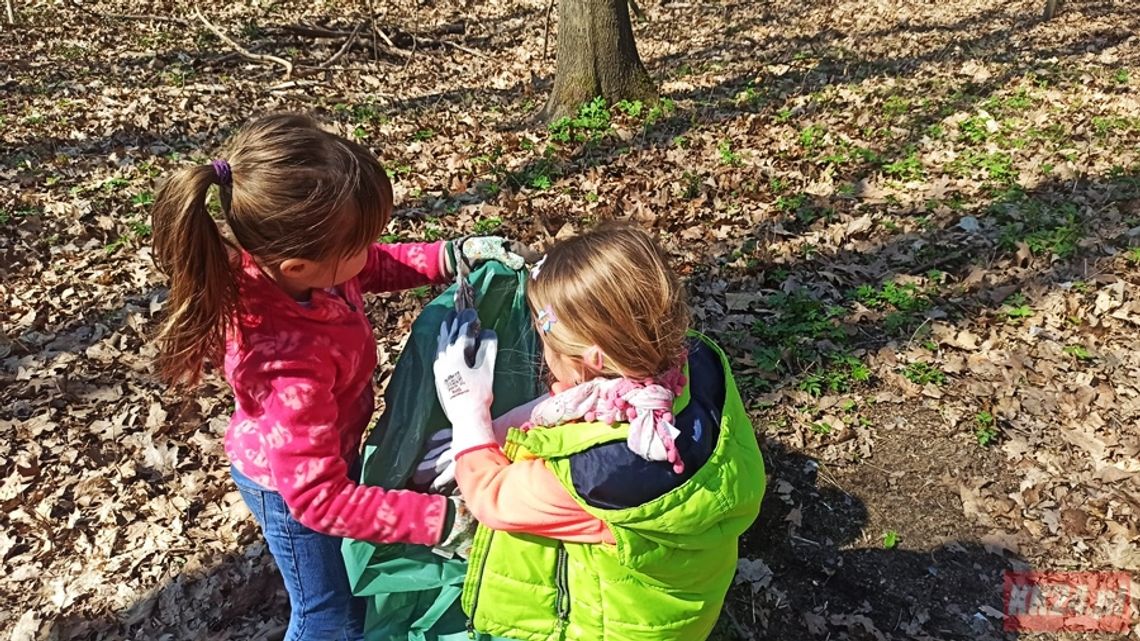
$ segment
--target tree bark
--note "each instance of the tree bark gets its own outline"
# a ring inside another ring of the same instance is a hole
[[[540,117],[551,121],[575,114],[580,106],[598,96],[604,97],[609,105],[622,100],[640,100],[651,104],[657,100],[656,88],[640,59],[632,31],[628,0],[559,0],[556,72],[552,94]]]

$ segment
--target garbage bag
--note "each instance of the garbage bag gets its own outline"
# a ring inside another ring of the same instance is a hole
[[[469,637],[459,599],[468,563],[460,558],[445,559],[424,546],[376,543],[345,539],[342,549],[352,590],[367,602],[365,629],[367,641],[466,641]],[[428,304],[412,325],[411,333],[384,395],[386,407],[364,446],[360,483],[396,489],[406,488],[424,451],[429,435],[449,425],[435,395],[432,368],[440,325],[447,312],[455,307],[458,283]],[[516,271],[496,262],[488,262],[467,276],[483,328],[494,329],[500,340],[496,363],[492,414],[497,416],[541,394],[537,341],[525,299],[526,271]],[[496,637],[477,635],[479,641],[488,641]]]

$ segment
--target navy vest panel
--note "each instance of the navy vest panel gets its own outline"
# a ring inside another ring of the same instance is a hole
[[[663,495],[687,481],[710,458],[719,437],[720,423],[725,399],[726,385],[722,363],[714,351],[702,342],[693,340],[688,355],[690,402],[675,418],[675,425],[680,432],[675,443],[685,467],[682,474],[674,473],[671,463],[645,460],[630,450],[624,441],[602,444],[571,456],[570,463],[574,487],[588,505],[605,509],[618,509],[636,507]]]

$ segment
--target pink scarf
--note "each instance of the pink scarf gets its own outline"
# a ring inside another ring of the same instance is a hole
[[[685,468],[676,448],[675,439],[681,433],[674,425],[672,408],[675,397],[683,392],[686,380],[679,368],[668,372],[657,380],[608,379],[598,378],[580,384],[548,398],[533,408],[530,422],[523,425],[523,430],[539,426],[553,426],[580,419],[590,422],[598,421],[612,424],[623,421],[629,421],[630,430],[627,440],[629,449],[646,460],[671,462],[675,473],[681,474]]]

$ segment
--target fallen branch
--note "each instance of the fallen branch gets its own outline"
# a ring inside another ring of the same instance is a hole
[[[351,47],[354,44],[359,32],[364,25],[363,21],[357,25],[345,41],[341,48],[328,59],[319,65],[318,68],[323,69],[328,67],[334,63],[344,55]]]
[[[271,29],[271,31],[281,31],[305,37],[328,38],[338,38],[350,35],[352,31],[333,29],[305,23],[301,23],[296,25],[287,25]]]
[[[437,34],[442,34],[461,35],[466,34],[467,28],[467,20],[462,20],[456,22],[445,24],[434,29]]]
[[[8,24],[13,25],[15,24],[15,16],[13,7],[12,0],[6,0],[6,9]]]
[[[366,73],[374,73],[377,69],[372,66],[352,66],[336,65],[328,67],[321,67],[317,65],[311,65],[300,63],[295,64],[295,77],[306,77],[311,75],[308,71],[316,72],[321,71],[349,72]],[[393,63],[384,63],[392,67],[398,66]]]
[[[196,8],[194,10],[194,16],[216,36],[232,48],[245,59],[261,63],[272,63],[280,65],[285,68],[285,78],[289,78],[293,72],[293,64],[288,60],[275,56],[267,54],[254,54],[228,36],[218,28],[208,21],[204,15]]]
[[[305,23],[278,27],[273,31],[280,31],[304,37],[327,38],[337,38],[349,36],[354,32],[327,28]],[[398,47],[389,36],[372,21],[371,26],[373,37],[373,47],[375,53],[378,47],[375,38],[379,37],[391,51],[401,55],[410,55],[409,51]],[[373,54],[378,58],[378,53]]]
[[[327,38],[348,37],[345,47],[351,47],[352,42],[366,24],[370,24],[373,35],[373,47],[375,52],[378,45],[375,41],[376,36],[384,41],[390,51],[407,57],[405,67],[419,48],[451,47],[477,57],[489,58],[488,54],[459,43],[444,39],[417,37],[415,33],[406,33],[407,37],[411,38],[413,45],[411,50],[400,48],[374,21],[359,23],[352,31],[339,30],[306,23],[284,26],[277,28],[281,31],[304,37]],[[448,24],[444,29],[444,33],[451,33],[458,27]],[[330,60],[335,61],[347,50],[343,48]],[[326,62],[316,68],[324,68],[332,62]],[[302,68],[309,65],[297,65]]]

